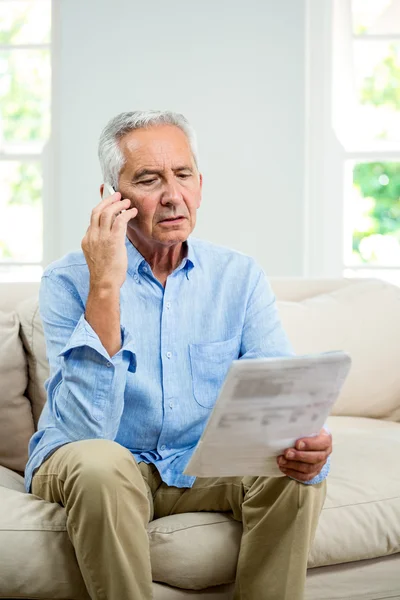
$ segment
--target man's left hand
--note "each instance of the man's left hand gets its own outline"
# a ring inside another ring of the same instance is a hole
[[[284,474],[291,477],[304,482],[309,481],[318,475],[325,464],[332,451],[332,436],[323,428],[317,436],[306,438],[301,438],[296,441],[295,447],[286,449],[283,454],[277,457],[277,462],[280,469]]]

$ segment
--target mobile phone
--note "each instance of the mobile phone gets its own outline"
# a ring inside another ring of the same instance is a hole
[[[113,187],[110,183],[106,182],[105,181],[103,189],[102,200],[109,197],[110,196],[115,193],[115,191]],[[124,209],[120,212],[125,212],[126,209]],[[124,199],[121,197],[120,201],[122,201]],[[122,213],[117,213],[120,214]]]
[[[102,197],[102,200],[110,196],[115,193],[115,191],[113,187],[107,182],[105,182],[104,185]]]

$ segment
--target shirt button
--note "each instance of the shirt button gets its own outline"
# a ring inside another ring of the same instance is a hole
[[[172,410],[173,407],[173,402],[170,402],[169,405]]]
[[[165,450],[166,448],[165,444],[164,446],[163,444],[161,447],[161,450]]]
[[[170,309],[171,305],[171,303],[169,302],[166,303],[166,308],[169,309]]]
[[[107,362],[106,366],[109,367],[111,367],[111,363],[109,362]]]
[[[139,278],[137,274],[135,272],[134,279],[137,283],[139,280]]]
[[[143,271],[146,272],[147,272],[148,268],[147,270],[147,266],[143,266]]]
[[[169,360],[172,356],[172,353],[171,352],[167,352],[166,355]]]

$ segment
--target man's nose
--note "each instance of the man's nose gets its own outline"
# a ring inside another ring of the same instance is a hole
[[[179,189],[179,186],[177,182],[173,180],[170,180],[165,183],[165,186],[162,194],[161,203],[164,204],[176,204],[180,203],[182,199],[182,195]]]

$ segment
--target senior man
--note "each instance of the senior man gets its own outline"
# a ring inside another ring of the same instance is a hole
[[[249,256],[190,237],[201,201],[202,177],[199,173],[195,133],[183,115],[171,112],[147,111],[120,114],[109,122],[100,137],[99,154],[104,180],[117,191],[100,202],[92,211],[90,224],[82,241],[82,252],[71,253],[47,267],[40,286],[40,313],[43,323],[51,375],[46,382],[47,398],[36,433],[31,438],[25,478],[27,491],[66,508],[67,528],[89,596],[99,600],[148,600],[152,598],[152,579],[147,528],[149,520],[176,513],[199,511],[231,511],[234,519],[244,522],[234,594],[235,600],[301,600],[304,595],[307,559],[325,497],[332,439],[323,429],[317,437],[299,440],[277,460],[285,477],[260,477],[196,478],[182,474],[204,428],[232,360],[294,354],[280,322],[272,289],[261,268]]]

